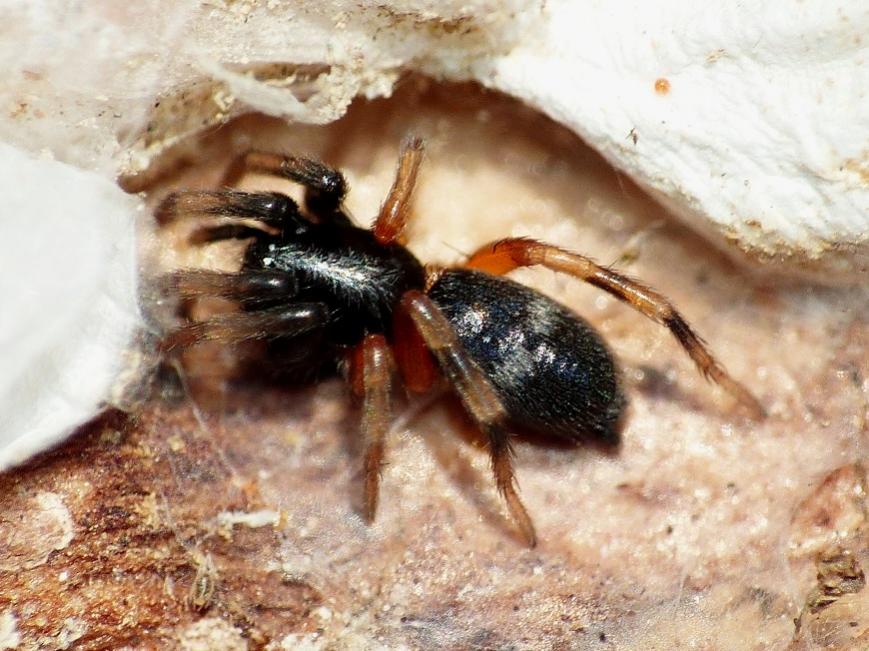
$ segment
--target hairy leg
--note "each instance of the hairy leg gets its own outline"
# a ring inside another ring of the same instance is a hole
[[[163,225],[179,218],[196,217],[222,217],[253,220],[275,227],[280,227],[287,219],[300,217],[297,204],[288,196],[274,192],[244,192],[233,190],[202,191],[194,190],[172,192],[165,198],[155,211],[156,220]]]
[[[268,233],[260,229],[242,224],[225,224],[200,228],[193,231],[188,238],[188,243],[192,245],[199,246],[214,242],[232,239],[246,239],[260,237]]]
[[[587,257],[544,243],[529,239],[509,238],[485,245],[470,256],[465,266],[494,274],[504,274],[518,267],[541,265],[553,270],[571,275],[602,289],[628,304],[649,318],[666,326],[695,363],[702,374],[719,384],[749,410],[753,417],[762,418],[765,414],[763,408],[754,396],[740,383],[730,376],[708,350],[701,339],[666,297],[635,280],[597,264]]]
[[[265,270],[236,272],[232,273],[205,270],[185,269],[165,274],[159,281],[161,290],[184,300],[206,297],[216,297],[240,301],[247,305],[255,305],[259,302],[272,302],[283,299],[284,302],[298,291],[297,283],[292,276],[284,272]]]
[[[409,314],[421,336],[438,361],[444,373],[457,392],[463,404],[488,439],[491,462],[497,488],[505,500],[511,514],[527,544],[532,547],[536,545],[536,535],[533,524],[516,491],[509,434],[505,427],[506,412],[494,387],[474,361],[468,356],[447,319],[430,299],[419,291],[406,292],[400,305]]]
[[[350,381],[354,392],[363,398],[362,430],[365,447],[364,469],[365,475],[364,506],[364,514],[367,521],[372,522],[375,517],[378,504],[379,489],[384,453],[384,439],[390,424],[391,414],[391,399],[393,361],[386,340],[381,334],[368,335],[351,353],[351,364]]]
[[[303,334],[326,324],[327,318],[325,306],[319,303],[300,303],[289,305],[284,305],[256,311],[221,314],[202,321],[187,324],[169,333],[163,341],[162,347],[165,351],[193,346],[205,341],[218,341],[228,344],[233,344],[251,340],[271,339]]]
[[[349,219],[342,209],[342,203],[347,193],[347,182],[340,172],[318,161],[307,158],[253,150],[240,155],[230,167],[225,180],[230,184],[237,182],[245,172],[261,173],[289,180],[305,187],[305,206],[310,212],[321,220],[350,223]]]
[[[409,217],[412,194],[415,186],[419,168],[423,157],[423,141],[418,138],[408,138],[403,142],[396,177],[372,229],[377,240],[382,244],[388,244],[400,240]]]

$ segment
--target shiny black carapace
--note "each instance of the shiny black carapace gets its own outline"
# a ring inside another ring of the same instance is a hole
[[[319,377],[321,369],[344,369],[354,392],[363,397],[362,427],[365,444],[365,515],[370,521],[375,516],[386,432],[389,424],[393,368],[397,367],[408,390],[427,391],[441,373],[487,438],[496,484],[528,545],[536,544],[535,528],[516,492],[510,441],[511,428],[577,440],[585,436],[616,445],[626,401],[612,355],[598,333],[579,316],[545,296],[500,276],[516,267],[539,265],[570,274],[601,288],[668,328],[706,376],[720,384],[757,415],[763,410],[746,389],[724,372],[683,318],[662,295],[579,254],[529,239],[504,239],[482,247],[456,268],[424,267],[400,241],[409,214],[410,200],[423,154],[422,141],[410,138],[403,145],[395,181],[371,230],[354,226],[341,206],[348,187],[341,173],[313,160],[252,151],[239,158],[237,169],[269,174],[302,184],[306,189],[304,209],[283,193],[223,191],[181,191],[168,196],[156,213],[161,222],[192,215],[224,219],[195,230],[190,240],[197,244],[233,238],[250,240],[241,270],[235,274],[182,269],[167,277],[168,285],[182,298],[217,296],[236,300],[242,309],[178,327],[164,338],[165,350],[180,349],[207,340],[235,343],[251,339],[268,339],[271,359],[292,377]]]

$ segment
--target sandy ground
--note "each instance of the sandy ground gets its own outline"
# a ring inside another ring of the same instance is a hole
[[[869,290],[826,288],[753,275],[685,229],[568,132],[512,101],[471,86],[432,86],[413,78],[391,99],[356,103],[345,118],[327,127],[289,128],[275,121],[249,115],[183,151],[159,174],[126,182],[156,201],[172,187],[214,187],[234,153],[252,146],[313,154],[343,169],[352,185],[347,205],[359,223],[369,223],[391,182],[398,142],[411,130],[427,139],[409,246],[423,261],[454,262],[483,242],[510,235],[542,238],[613,264],[662,291],[678,305],[732,374],[751,388],[771,414],[761,424],[742,417],[727,394],[703,381],[668,332],[596,289],[540,269],[516,272],[512,276],[565,303],[598,326],[621,361],[631,404],[622,446],[615,452],[523,440],[517,444],[518,483],[542,541],[533,551],[522,546],[493,488],[481,442],[450,398],[397,401],[398,418],[389,439],[378,520],[368,527],[360,517],[361,487],[358,412],[339,379],[301,390],[233,381],[234,352],[205,347],[186,356],[183,384],[166,374],[154,382],[152,396],[131,415],[109,412],[63,446],[0,480],[0,648],[378,649],[869,649],[869,603],[862,569],[869,561],[866,470],[869,391]],[[201,250],[185,249],[180,229],[169,229],[151,242],[144,273],[175,266],[233,267],[240,248],[220,244]],[[284,188],[271,179],[248,177],[244,188]]]

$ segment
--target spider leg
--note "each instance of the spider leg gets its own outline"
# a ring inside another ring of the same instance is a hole
[[[364,506],[364,514],[367,521],[372,523],[376,514],[384,453],[384,439],[389,427],[391,415],[392,356],[384,336],[377,334],[367,335],[351,354],[350,375],[351,385],[355,394],[363,397],[362,431],[365,447],[364,469],[365,473]]]
[[[527,544],[532,547],[536,545],[536,535],[533,524],[516,491],[516,483],[512,463],[512,451],[509,434],[505,427],[507,416],[505,409],[494,387],[479,367],[466,353],[449,322],[439,309],[427,296],[416,290],[410,290],[402,297],[401,306],[409,315],[428,347],[437,359],[444,373],[457,392],[463,404],[488,439],[492,468],[498,490],[505,500],[509,510]]]
[[[401,375],[403,385],[410,391],[417,393],[423,393],[429,391],[438,376],[436,365],[432,355],[410,316],[402,306],[398,305],[393,312],[392,345],[396,362]]]
[[[183,300],[209,296],[241,301],[246,305],[254,305],[259,302],[269,302],[277,300],[285,300],[298,292],[298,284],[294,277],[284,272],[266,270],[246,271],[231,273],[203,270],[186,269],[165,274],[159,281],[162,290]]]
[[[586,257],[549,244],[522,238],[508,238],[485,245],[470,256],[466,263],[466,267],[500,275],[519,267],[541,265],[558,272],[566,273],[600,288],[628,304],[649,318],[667,327],[694,362],[702,374],[720,385],[750,411],[754,418],[762,418],[766,413],[756,398],[740,383],[730,376],[708,350],[701,339],[667,298],[637,281],[597,264]]]
[[[173,192],[164,199],[155,211],[155,217],[160,224],[166,224],[180,217],[200,216],[209,217],[222,217],[253,220],[275,227],[280,227],[289,219],[300,217],[298,206],[289,196],[275,192],[245,192],[226,189],[227,190],[206,191],[190,190]]]
[[[233,239],[244,239],[260,237],[268,233],[260,229],[242,224],[225,224],[200,228],[193,231],[188,238],[188,242],[192,245],[199,246],[222,240]]]
[[[382,244],[387,244],[400,240],[409,217],[412,194],[423,157],[423,143],[421,138],[406,138],[402,144],[399,162],[394,182],[380,210],[372,230],[377,240]]]
[[[169,333],[162,342],[163,351],[193,346],[205,341],[218,341],[228,344],[233,344],[251,340],[271,339],[299,335],[316,329],[326,323],[328,319],[325,305],[318,303],[299,303],[290,305],[283,305],[257,311],[220,314],[199,322],[189,323]]]
[[[289,180],[305,187],[305,206],[309,212],[322,220],[350,224],[350,220],[341,207],[347,191],[347,182],[340,172],[318,161],[308,158],[251,150],[239,156],[230,167],[225,178],[227,183],[231,184],[241,178],[245,172],[261,173]]]

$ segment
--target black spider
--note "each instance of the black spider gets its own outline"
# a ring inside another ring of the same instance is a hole
[[[239,161],[239,169],[266,173],[298,182],[306,188],[304,211],[291,198],[279,193],[224,191],[181,191],[168,196],[157,211],[161,223],[182,215],[218,216],[241,220],[197,229],[191,241],[201,243],[232,238],[251,239],[238,274],[185,270],[169,275],[169,284],[182,297],[220,296],[238,301],[242,310],[181,326],[163,340],[166,350],[212,340],[233,343],[251,339],[269,339],[271,358],[291,375],[302,376],[321,368],[344,368],[354,392],[363,397],[362,427],[365,444],[365,514],[369,521],[375,517],[386,430],[389,424],[392,371],[396,365],[410,391],[426,391],[442,373],[488,440],[495,481],[528,545],[537,543],[533,524],[516,492],[510,441],[510,428],[559,436],[576,442],[583,435],[616,445],[626,402],[614,360],[599,334],[583,319],[547,297],[500,276],[520,266],[539,265],[572,275],[603,289],[668,328],[706,376],[713,379],[759,416],[763,411],[753,396],[723,370],[680,314],[662,295],[581,255],[530,239],[504,239],[482,247],[456,268],[424,267],[400,241],[408,217],[410,199],[422,157],[422,141],[413,138],[403,144],[396,178],[372,229],[354,227],[341,206],[348,186],[339,172],[309,159],[249,151]]]

